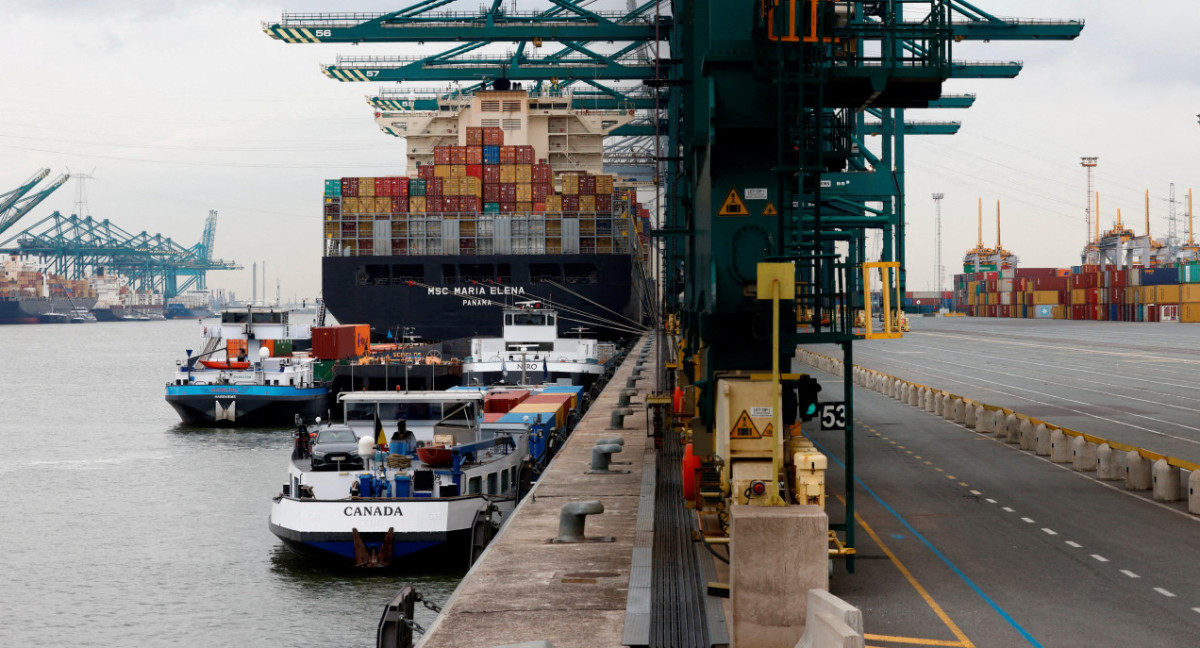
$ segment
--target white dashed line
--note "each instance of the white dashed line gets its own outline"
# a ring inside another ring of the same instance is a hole
[[[1080,548],[1083,546],[1082,545],[1076,542],[1072,541],[1065,541],[1065,545],[1066,544],[1074,548]]]
[[[1153,589],[1160,594],[1166,597],[1172,598],[1176,596],[1176,595],[1169,591],[1162,588],[1157,587]]]
[[[1120,572],[1130,578],[1136,579],[1141,577],[1139,575],[1131,571],[1123,568]]]
[[[1031,524],[1035,522],[1033,519],[1026,517],[1022,517],[1021,520],[1027,523]]]
[[[1045,533],[1052,536],[1057,535],[1058,535],[1057,532],[1049,528],[1042,528],[1041,530]]]
[[[1196,607],[1198,608],[1192,608],[1192,610],[1198,613],[1200,613],[1200,607]]]
[[[997,502],[997,501],[993,499],[987,498],[985,501],[992,504],[996,504]]]
[[[1091,557],[1100,562],[1108,562],[1110,561],[1106,558],[1098,554],[1091,554]]]
[[[1002,509],[1003,511],[1011,513],[1015,510],[1009,507],[1002,507]]]

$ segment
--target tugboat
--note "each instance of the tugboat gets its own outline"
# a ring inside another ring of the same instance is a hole
[[[463,361],[463,374],[466,385],[516,384],[560,382],[588,387],[605,372],[605,364],[600,355],[601,345],[597,339],[579,337],[573,338],[558,337],[558,312],[535,302],[519,302],[516,307],[503,309],[502,337],[471,338],[470,355]],[[606,344],[610,357],[615,350],[614,345]]]
[[[398,567],[416,564],[400,557],[436,553],[472,563],[564,439],[577,419],[583,388],[558,386],[534,400],[527,389],[516,395],[464,388],[441,391],[399,392],[351,392],[340,394],[346,424],[297,427],[296,444],[288,464],[288,481],[273,500],[268,527],[290,549],[304,556],[360,567]]]
[[[196,355],[189,349],[185,360],[179,361],[173,379],[166,385],[166,399],[186,424],[203,426],[282,427],[289,426],[297,415],[311,420],[326,410],[329,387],[315,377],[316,361],[307,352],[292,352],[293,341],[311,340],[311,327],[304,325],[290,324],[287,310],[253,306],[223,309],[219,321],[202,323],[203,350]]]

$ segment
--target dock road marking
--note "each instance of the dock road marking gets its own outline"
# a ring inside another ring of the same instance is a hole
[[[1120,570],[1120,572],[1130,578],[1134,579],[1141,578],[1138,574],[1126,569]]]
[[[1065,541],[1065,544],[1074,548],[1082,548],[1082,545],[1076,542],[1068,540],[1069,541]]]
[[[1176,596],[1175,594],[1169,591],[1159,587],[1155,587],[1154,590],[1160,594],[1166,597],[1172,598]]]
[[[1105,562],[1109,562],[1110,561],[1106,558],[1098,554],[1091,554],[1091,557],[1096,560],[1103,563]]]

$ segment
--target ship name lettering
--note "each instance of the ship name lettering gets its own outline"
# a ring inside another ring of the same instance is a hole
[[[445,287],[429,287],[427,294],[434,295],[443,295],[448,294],[448,289]]]
[[[384,506],[376,505],[374,506],[349,506],[345,507],[343,512],[345,516],[351,517],[358,516],[384,516],[403,515],[400,506]]]

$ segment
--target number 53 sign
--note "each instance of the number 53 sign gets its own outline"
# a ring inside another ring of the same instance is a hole
[[[821,403],[820,416],[820,428],[823,431],[838,430],[844,430],[846,426],[845,415],[845,402],[827,402]]]

